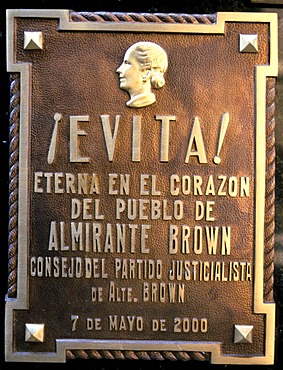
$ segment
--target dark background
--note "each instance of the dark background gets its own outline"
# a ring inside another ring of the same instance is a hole
[[[116,0],[110,1],[89,1],[83,0],[79,2],[73,1],[68,2],[47,0],[29,1],[24,0],[20,2],[2,0],[0,7],[0,96],[1,100],[0,109],[0,184],[1,188],[0,199],[0,304],[1,311],[0,328],[0,369],[28,369],[35,370],[58,369],[62,370],[82,367],[87,370],[142,370],[146,368],[153,370],[181,370],[189,368],[196,370],[210,369],[220,370],[228,368],[239,369],[256,369],[261,366],[238,366],[213,365],[208,362],[191,361],[185,362],[158,361],[104,360],[72,360],[64,364],[5,363],[4,356],[4,318],[5,296],[7,291],[8,219],[8,198],[9,148],[9,102],[10,98],[9,85],[9,75],[6,71],[6,44],[5,40],[6,34],[6,9],[71,9],[75,11],[103,11],[118,12],[167,13],[211,14],[221,11],[277,12],[279,17],[279,73],[277,81],[276,124],[276,221],[274,291],[277,308],[276,352],[275,365],[271,366],[262,365],[261,368],[272,370],[282,369],[283,365],[283,235],[283,146],[283,81],[281,82],[283,55],[283,0],[274,0],[273,4],[268,5],[237,0],[202,0],[188,1],[172,0],[168,3],[163,0],[141,1]]]

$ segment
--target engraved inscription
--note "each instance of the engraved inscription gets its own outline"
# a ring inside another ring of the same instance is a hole
[[[191,163],[191,158],[197,159],[198,163],[206,164],[211,161],[218,166],[221,161],[220,151],[223,146],[225,135],[227,130],[230,117],[228,113],[224,112],[220,118],[220,127],[219,138],[216,143],[216,155],[211,158],[207,158],[207,152],[203,132],[199,116],[195,116],[189,124],[191,125],[191,130],[186,140],[188,143],[183,155],[183,163]],[[70,163],[87,163],[98,159],[92,157],[91,148],[85,147],[83,137],[88,135],[87,128],[92,128],[91,125],[98,120],[87,115],[82,115],[78,116],[69,116],[69,159]],[[120,115],[115,115],[115,119],[109,114],[99,116],[101,127],[98,129],[104,138],[107,160],[111,162],[115,161],[115,151],[117,144],[117,139],[120,129],[120,124],[125,118]],[[154,138],[159,141],[159,162],[170,162],[170,143],[172,139],[170,135],[170,127],[172,124],[179,125],[184,123],[179,122],[177,115],[161,115],[157,114],[153,117],[155,121],[160,122],[160,137]],[[131,162],[142,162],[145,153],[142,152],[142,130],[144,123],[141,116],[133,115],[132,120]],[[58,126],[58,122],[67,119],[59,113],[54,113],[55,124],[50,144],[47,161],[51,164],[54,160]],[[114,129],[111,130],[112,121],[114,121]]]
[[[253,273],[251,260],[234,260],[232,251],[240,246],[234,245],[235,225],[219,224],[218,202],[222,200],[250,199],[252,182],[249,173],[238,175],[225,175],[220,172],[187,174],[170,172],[165,179],[156,173],[140,173],[137,177],[130,173],[110,172],[103,177],[101,173],[75,172],[49,172],[38,170],[33,174],[33,192],[42,196],[50,194],[59,195],[65,194],[69,196],[69,219],[51,220],[46,245],[47,256],[30,256],[30,277],[49,278],[86,279],[92,282],[89,292],[89,300],[94,305],[100,305],[108,302],[114,305],[171,305],[178,307],[189,305],[192,299],[189,282],[214,283],[251,283]],[[165,318],[153,318],[149,320],[142,315],[117,315],[112,308],[107,317],[90,317],[79,319],[78,315],[71,315],[72,331],[83,330],[97,333],[104,330],[115,332],[125,331],[135,333],[147,331],[158,332],[187,333],[191,335],[208,333],[208,321],[206,317],[201,318],[176,316],[172,322]],[[220,156],[231,116],[226,112],[221,115],[218,137],[215,143],[215,156],[209,159],[199,117],[194,117],[183,158],[183,163],[189,166],[196,161],[199,166],[209,166],[222,163]],[[89,126],[92,119],[89,115],[69,117],[69,159],[70,163],[89,163],[96,160],[83,144],[83,137],[98,128]],[[103,114],[99,116],[101,135],[104,139],[106,160],[114,164],[119,129],[123,116]],[[170,163],[170,125],[178,125],[178,117],[174,115],[157,115],[153,118],[160,126],[159,153],[157,160],[161,163]],[[142,140],[143,120],[141,116],[132,116],[132,144],[131,155],[127,160],[135,166],[143,160]],[[156,222],[163,222],[162,251],[169,259],[152,258],[155,247],[154,238],[158,231]],[[50,164],[54,161],[57,130],[58,123],[66,119],[60,114],[54,114],[55,124],[47,160]],[[108,195],[106,208],[105,195]],[[108,213],[111,208],[111,219]],[[125,82],[122,77],[121,84]]]

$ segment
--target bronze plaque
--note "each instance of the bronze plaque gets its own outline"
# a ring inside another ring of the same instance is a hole
[[[277,71],[277,18],[275,14],[221,13],[214,15],[107,13],[77,13],[64,10],[9,10],[8,15],[8,70],[11,74],[11,144],[9,266],[9,288],[6,305],[6,361],[62,362],[72,358],[171,359],[205,359],[218,364],[272,364],[274,356],[275,310],[273,299],[274,155],[274,90]]]

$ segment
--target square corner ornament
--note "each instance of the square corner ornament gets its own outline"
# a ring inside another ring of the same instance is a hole
[[[275,306],[273,299],[274,175],[274,93],[277,70],[277,15],[265,13],[219,13],[215,15],[108,13],[78,13],[65,10],[7,10],[7,70],[11,73],[9,275],[9,283],[6,301],[6,360],[14,362],[61,362],[78,357],[87,358],[208,360],[215,364],[272,364],[274,360]]]

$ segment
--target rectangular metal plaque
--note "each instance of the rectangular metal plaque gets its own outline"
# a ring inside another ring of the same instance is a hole
[[[8,10],[7,15],[8,70],[11,74],[9,285],[6,306],[6,361],[63,362],[71,358],[176,359],[203,359],[220,364],[272,364],[274,356],[275,306],[273,299],[274,157],[274,90],[277,71],[277,16],[273,14],[247,13],[221,13],[214,15],[96,13],[77,13],[64,10]]]

